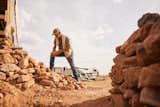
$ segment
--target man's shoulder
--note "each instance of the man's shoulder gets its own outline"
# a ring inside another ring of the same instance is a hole
[[[69,37],[63,34],[62,33],[62,37],[67,38],[65,39],[69,39]]]

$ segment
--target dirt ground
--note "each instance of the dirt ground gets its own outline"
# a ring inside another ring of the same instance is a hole
[[[0,107],[24,107],[92,107],[108,107],[106,106],[108,99],[106,96],[110,95],[109,94],[108,90],[111,89],[111,81],[109,77],[107,77],[103,80],[91,81],[83,81],[82,84],[84,84],[85,88],[84,89],[76,90],[63,90],[52,88],[54,89],[52,89],[48,87],[43,87],[35,84],[34,86],[27,90],[22,92],[13,86],[2,82],[2,87],[0,87],[0,90],[6,92],[7,90],[11,90],[11,92],[7,92],[4,98],[2,99],[0,99]]]
[[[82,82],[84,85],[85,83],[85,89],[78,90],[66,91],[61,91],[57,92],[61,95],[61,100],[65,103],[63,104],[70,105],[80,103],[82,103],[86,101],[95,100],[109,95],[109,88],[110,90],[112,86],[111,85],[111,81],[109,77],[105,78],[105,80],[91,81]]]

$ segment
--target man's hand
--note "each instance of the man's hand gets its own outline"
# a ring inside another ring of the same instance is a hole
[[[64,52],[64,50],[62,49],[57,51],[53,51],[51,52],[51,56],[56,56]]]
[[[61,49],[63,50],[63,52],[68,51],[68,48]]]
[[[51,54],[51,56],[56,56],[56,52],[54,51],[52,51]]]

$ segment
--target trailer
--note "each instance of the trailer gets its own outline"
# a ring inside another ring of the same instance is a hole
[[[82,80],[96,80],[97,76],[99,76],[99,73],[97,69],[95,68],[84,68],[76,67],[77,73],[78,71],[79,79]],[[73,74],[71,69],[66,67],[54,67],[53,71],[59,74],[63,75],[72,76],[73,78]]]

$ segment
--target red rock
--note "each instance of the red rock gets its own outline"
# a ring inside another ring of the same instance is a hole
[[[121,94],[121,92],[119,88],[120,87],[114,87],[108,91],[112,94]]]
[[[137,94],[133,95],[133,97],[129,100],[131,100],[130,104],[131,102],[131,107],[144,107],[145,105],[144,106],[141,102],[140,104],[140,100],[138,99],[140,99],[140,95],[138,94]]]
[[[125,54],[125,50],[128,46],[129,45],[133,43],[134,43],[135,40],[137,36],[137,35],[141,34],[139,33],[139,29],[135,31],[123,44],[120,49],[121,54]]]
[[[124,62],[123,61],[124,65],[133,66],[137,66],[138,64],[137,65],[137,60],[136,56],[133,56],[129,57],[123,60],[125,61]]]
[[[121,93],[123,93],[128,89],[127,85],[128,87],[128,82],[124,81],[126,82],[122,82],[124,83],[119,86],[119,91],[120,89]]]
[[[140,102],[144,104],[148,104],[148,105],[156,107],[160,107],[160,90],[159,92],[160,89],[148,88],[146,87],[142,89],[140,96]]]
[[[149,106],[160,107],[160,78],[159,80],[160,74],[160,22],[160,15],[156,14],[148,13],[143,16],[138,22],[138,24],[140,28],[135,31],[123,44],[117,47],[115,52],[119,54],[112,60],[116,64],[112,66],[112,72],[108,74],[111,77],[112,81],[112,85],[113,87],[111,91],[110,90],[114,106],[115,107],[142,107]]]
[[[129,99],[133,97],[136,93],[134,90],[130,89],[126,89],[123,95],[125,99]]]
[[[139,66],[146,66],[156,62],[160,59],[156,58],[155,60],[154,55],[147,54],[146,50],[143,45],[144,44],[139,44],[139,45],[136,51],[137,62]]]
[[[124,59],[128,58],[124,55],[120,54],[116,56],[113,60],[114,63],[117,64],[123,63]]]
[[[154,64],[147,67],[144,67],[141,72],[140,74],[139,81],[139,87],[159,87],[160,85],[160,77],[159,79],[160,75],[160,71],[159,73],[160,69],[160,64]]]
[[[136,34],[132,42],[135,43],[142,43],[149,35],[151,29],[153,25],[153,23],[149,23],[145,24],[141,29],[140,27],[139,31],[137,35]]]
[[[144,48],[146,49],[146,53],[150,55],[152,55],[153,58],[159,58],[160,56],[160,30],[159,32],[160,27],[160,23],[155,23],[152,28],[149,36],[145,39],[144,44]]]
[[[116,49],[116,53],[120,53],[118,54],[122,53],[120,51],[121,46],[117,46]]]
[[[128,47],[126,47],[125,51],[125,55],[129,57],[129,56],[133,56],[136,55],[137,44],[135,43],[128,45]]]
[[[138,25],[140,28],[144,26],[145,24],[150,23],[154,23],[160,20],[160,15],[156,13],[147,13],[143,15],[142,18],[141,17],[138,21]]]
[[[141,67],[130,67],[123,70],[124,75],[124,79],[127,83],[127,87],[130,88],[134,88],[138,86],[138,81],[141,69]]]
[[[128,105],[127,100],[125,100],[121,94],[112,94],[111,96],[113,100],[114,107],[129,107],[129,103]]]
[[[123,74],[123,70],[120,65],[114,65],[116,66],[112,66],[112,73],[110,73],[110,76],[113,82],[117,84],[121,84],[124,80]]]

